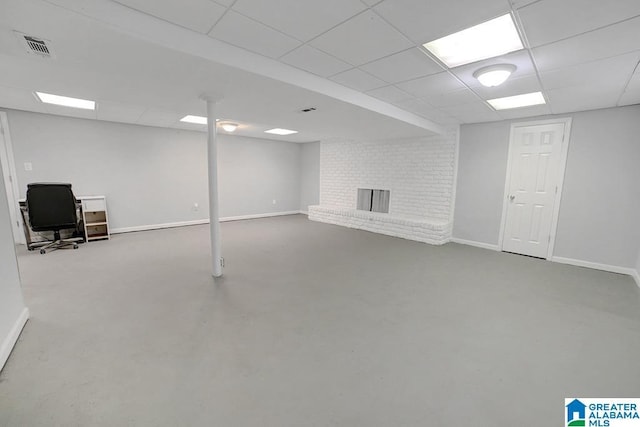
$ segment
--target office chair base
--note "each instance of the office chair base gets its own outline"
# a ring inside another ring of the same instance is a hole
[[[63,249],[68,249],[72,248],[74,249],[78,249],[78,242],[81,242],[85,239],[81,238],[71,238],[69,239],[59,239],[52,242],[40,248],[40,254],[45,254],[48,250]]]

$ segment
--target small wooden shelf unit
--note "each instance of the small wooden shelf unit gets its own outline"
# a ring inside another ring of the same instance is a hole
[[[104,196],[91,196],[82,198],[82,212],[84,227],[84,234],[87,241],[106,239],[110,239],[110,234],[108,222],[108,217],[106,204],[106,200]]]

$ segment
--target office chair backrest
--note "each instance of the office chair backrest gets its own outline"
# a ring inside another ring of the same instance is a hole
[[[71,189],[71,184],[63,183],[33,183],[28,185],[26,201],[31,228],[35,231],[58,231],[64,229],[75,228],[77,225],[76,200]]]

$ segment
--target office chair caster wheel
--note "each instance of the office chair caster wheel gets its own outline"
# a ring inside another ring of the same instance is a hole
[[[78,245],[76,244],[74,244],[73,247],[73,249],[78,249]]]
[[[46,250],[44,249],[42,249],[38,252],[40,252],[40,254],[46,254]]]

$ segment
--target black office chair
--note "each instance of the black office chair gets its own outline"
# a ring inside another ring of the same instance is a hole
[[[78,230],[76,207],[76,201],[71,188],[71,184],[59,183],[33,183],[28,185],[26,196],[26,202],[30,225],[32,230],[37,232],[50,231],[54,233],[53,241],[40,249],[41,254],[46,253],[47,249],[69,248],[78,249],[77,242],[85,240],[81,237],[61,238],[60,231],[66,229]]]

